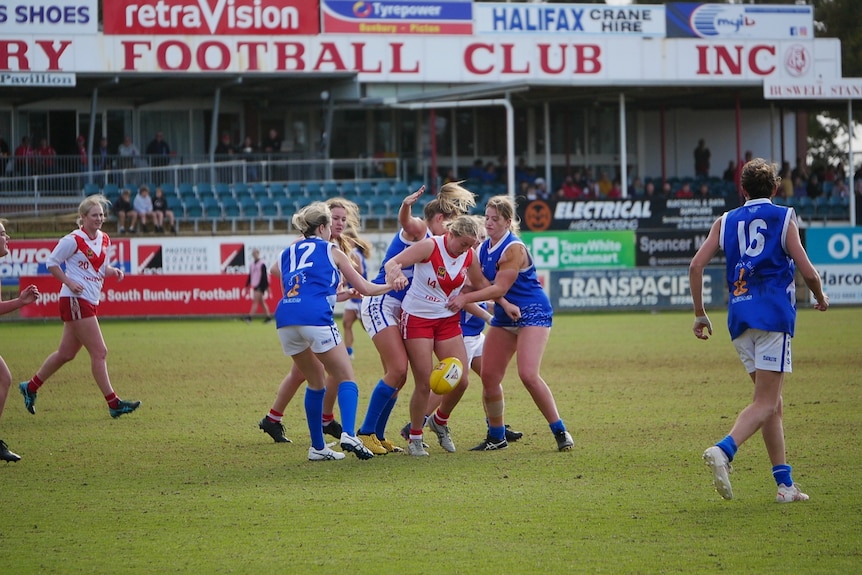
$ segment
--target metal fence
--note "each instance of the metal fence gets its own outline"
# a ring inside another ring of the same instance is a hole
[[[323,159],[282,159],[278,156],[262,154],[258,155],[245,155],[239,160],[236,155],[217,157],[215,162],[210,162],[209,156],[173,156],[164,167],[144,157],[133,158],[117,156],[108,156],[95,163],[92,169],[82,164],[78,156],[52,156],[53,164],[38,163],[41,158],[9,158],[5,174],[0,179],[0,212],[18,215],[38,215],[67,210],[78,203],[83,197],[107,187],[135,188],[143,184],[153,186],[172,184],[177,189],[182,184],[253,183],[360,180],[382,178],[405,179],[402,161],[393,158]]]

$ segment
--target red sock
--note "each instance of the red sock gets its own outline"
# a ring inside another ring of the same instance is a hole
[[[434,413],[433,418],[434,416],[435,422],[439,425],[447,425],[450,414],[445,414],[439,409]]]
[[[329,413],[331,414],[323,414],[322,417],[322,423],[324,426],[333,421],[334,419],[334,413]]]
[[[120,401],[118,397],[114,391],[110,395],[104,396],[110,408],[116,409]]]
[[[269,414],[268,412],[267,418],[274,422],[281,422],[284,414],[276,411],[272,409],[270,409]]]
[[[419,439],[423,437],[423,433],[422,429],[414,429],[411,427],[409,435],[411,440],[414,439]]]
[[[39,388],[45,383],[37,376],[39,375],[34,375],[28,383],[28,391],[32,393],[37,392]]]

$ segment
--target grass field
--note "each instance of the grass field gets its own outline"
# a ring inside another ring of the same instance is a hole
[[[801,310],[794,347],[794,370],[785,387],[785,425],[794,477],[811,497],[810,502],[778,506],[769,463],[759,434],[741,448],[734,465],[734,501],[724,501],[712,490],[710,474],[699,458],[704,448],[724,436],[750,396],[750,384],[727,337],[724,314],[712,313],[717,334],[707,343],[690,335],[691,313],[586,314],[557,317],[543,370],[577,446],[571,453],[558,453],[550,432],[522,386],[511,375],[507,379],[507,421],[526,436],[503,452],[477,453],[467,451],[485,435],[477,377],[450,421],[458,452],[446,455],[433,440],[429,459],[393,454],[362,462],[351,456],[340,462],[310,463],[301,394],[288,408],[285,421],[292,444],[275,444],[256,427],[291,361],[282,355],[272,326],[231,321],[103,321],[113,383],[121,397],[144,401],[138,412],[113,421],[91,377],[84,353],[40,389],[36,416],[29,415],[13,386],[0,425],[0,437],[24,458],[19,463],[0,465],[0,574],[142,573],[512,574],[541,573],[853,573],[862,571],[862,493],[858,486],[862,471],[861,308],[834,308],[825,314]],[[16,381],[28,378],[59,342],[60,323],[2,323],[2,352]],[[369,339],[358,330],[356,369],[360,390],[360,419],[380,369]],[[392,415],[390,439],[407,419],[407,400],[400,401]]]

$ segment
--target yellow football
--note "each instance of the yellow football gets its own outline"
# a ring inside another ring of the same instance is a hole
[[[463,367],[461,361],[457,358],[451,356],[440,361],[431,372],[430,383],[431,390],[438,395],[443,395],[452,391],[459,383],[463,374]]]

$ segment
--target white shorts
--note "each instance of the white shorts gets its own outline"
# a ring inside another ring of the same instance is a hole
[[[366,331],[371,338],[384,329],[393,326],[400,329],[401,311],[401,301],[394,297],[388,294],[378,296],[367,296],[363,298],[361,306],[361,320]]]
[[[361,301],[355,301],[352,299],[346,301],[344,307],[344,311],[353,311],[359,314],[361,305]]]
[[[791,338],[789,334],[778,332],[769,332],[757,329],[748,329],[740,336],[732,341],[744,366],[749,373],[759,370],[788,373],[792,373],[791,348]]]
[[[331,326],[287,326],[278,328],[277,332],[285,355],[291,356],[302,352],[309,348],[315,353],[323,353],[339,345],[343,341],[336,325],[332,324]]]
[[[467,354],[468,362],[464,369],[468,369],[471,365],[474,358],[482,356],[485,339],[485,333],[481,333],[474,336],[464,336],[463,338]]]

